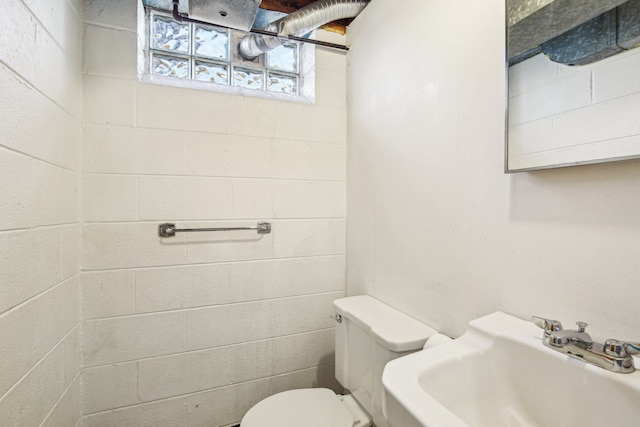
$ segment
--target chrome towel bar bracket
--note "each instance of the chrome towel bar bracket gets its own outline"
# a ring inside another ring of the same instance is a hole
[[[248,230],[256,230],[258,234],[270,234],[272,227],[270,222],[259,222],[256,226],[242,227],[229,227],[207,228],[193,228],[177,229],[173,223],[168,223],[160,224],[158,231],[159,237],[172,237],[179,232],[210,232],[225,231]]]

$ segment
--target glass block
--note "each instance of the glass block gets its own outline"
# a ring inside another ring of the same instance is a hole
[[[298,91],[297,78],[293,76],[290,76],[273,73],[269,73],[269,77],[267,83],[267,91],[291,94],[297,94]]]
[[[152,30],[152,47],[155,48],[169,50],[182,53],[189,53],[189,25],[179,23],[169,18],[154,15]]]
[[[195,26],[194,43],[194,55],[203,56],[211,58],[226,60],[228,58],[229,46],[229,36],[227,30],[223,29],[218,29],[211,27],[207,27]]]
[[[204,81],[228,85],[229,82],[228,69],[227,65],[195,61],[194,70],[194,79],[200,81]]]
[[[268,64],[269,68],[284,71],[296,73],[298,72],[298,45],[293,43],[289,43],[280,46],[272,51],[268,53]]]
[[[162,76],[176,77],[178,78],[185,79],[190,77],[189,61],[187,59],[162,55],[154,54],[152,58],[152,74]]]
[[[239,68],[233,68],[233,86],[242,87],[252,89],[263,89],[264,84],[264,73],[261,71]]]

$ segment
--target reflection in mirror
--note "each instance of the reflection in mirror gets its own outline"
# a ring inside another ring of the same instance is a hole
[[[510,172],[576,165],[635,158],[640,158],[640,47],[640,0],[507,0],[507,35],[509,68],[508,83],[508,132],[506,152],[506,170]]]

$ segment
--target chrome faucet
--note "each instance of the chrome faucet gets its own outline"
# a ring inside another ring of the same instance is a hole
[[[635,369],[632,354],[640,354],[640,343],[625,342],[613,339],[609,339],[603,344],[593,342],[589,334],[585,331],[587,324],[583,322],[577,322],[578,330],[563,330],[560,321],[533,316],[531,321],[544,330],[543,339],[543,345],[569,356],[614,372],[623,373],[632,373]]]

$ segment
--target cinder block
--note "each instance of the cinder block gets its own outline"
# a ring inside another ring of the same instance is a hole
[[[80,272],[81,246],[81,236],[79,224],[71,224],[71,225],[60,227],[62,242],[62,275],[63,281],[76,275]]]
[[[273,180],[245,179],[237,179],[233,181],[233,214],[235,218],[249,218],[253,219],[257,218],[266,219],[274,218],[274,188],[278,184]]]
[[[9,0],[4,4],[5,10],[10,13],[4,13],[0,18],[0,28],[3,28],[6,35],[0,39],[0,61],[6,64],[27,80],[31,80],[34,76],[35,72],[35,45],[36,21],[21,0]]]
[[[185,314],[181,312],[168,312],[86,321],[84,327],[84,348],[85,366],[94,366],[174,353],[185,350]]]
[[[591,90],[591,74],[587,72],[567,75],[551,83],[509,99],[509,108],[510,122],[518,124],[551,116],[592,105]]]
[[[640,83],[637,77],[640,70],[640,50],[636,49],[622,54],[596,65],[593,70],[594,76],[594,96],[595,102],[600,103],[630,95],[640,93]]]
[[[5,99],[17,100],[10,103],[0,103],[0,121],[3,131],[3,145],[21,152],[54,164],[59,163],[61,155],[60,144],[60,136],[66,134],[61,131],[61,127],[67,124],[66,115],[54,104],[29,86],[28,82],[15,75],[0,64],[0,91]],[[38,126],[33,126],[33,111],[40,111]]]
[[[83,371],[83,385],[84,389],[83,408],[83,414],[89,414],[110,409],[114,409],[123,406],[128,406],[139,402],[137,395],[137,362],[126,362],[91,368],[85,368]]]
[[[272,321],[273,317],[271,302],[254,302],[196,309],[186,312],[187,320],[187,348],[191,350],[202,349],[246,342],[268,338],[274,336]]]
[[[274,122],[274,138],[303,142],[309,140],[309,116],[312,112],[308,105],[300,103],[285,102],[281,102],[278,107],[278,111],[273,118]]]
[[[637,156],[637,147],[640,146],[640,134],[632,137],[611,140],[598,143],[592,144],[593,153],[596,158],[619,158]]]
[[[335,144],[346,144],[347,124],[346,115],[346,108],[331,106],[306,106],[308,118],[309,136],[309,141],[323,142]]]
[[[346,184],[342,182],[300,181],[288,181],[280,180],[274,183],[274,213],[276,218],[343,218],[346,214]]]
[[[187,133],[187,171],[188,175],[209,176],[231,176],[261,178],[271,176],[271,169],[272,145],[270,139],[237,135],[194,133]]]
[[[82,364],[81,325],[80,320],[71,332],[64,340],[63,345],[65,369],[64,376],[65,374],[65,383],[66,387],[73,386],[71,385],[74,381],[78,382],[80,378],[80,375]]]
[[[347,91],[345,70],[332,70],[316,67],[316,105],[321,106],[333,106],[344,109],[346,106]]]
[[[43,423],[41,427],[62,427],[77,426],[82,416],[82,396],[83,394],[81,376],[77,376],[72,385],[66,389],[64,393],[50,414]]]
[[[68,351],[73,344],[73,331],[77,326],[80,320],[78,280],[75,278],[63,283],[33,299],[0,318],[0,351],[4,354],[14,354],[20,357],[7,357],[4,363],[0,365],[0,395],[6,392],[44,356],[57,344]],[[78,354],[67,357],[65,352],[65,362],[61,373],[65,382],[63,387],[67,386],[79,368]],[[60,341],[71,332],[64,341]]]
[[[547,118],[525,123],[511,125],[509,128],[509,140],[508,144],[509,150],[509,156],[516,156],[550,150],[554,149],[553,140],[553,118]]]
[[[80,162],[82,147],[82,131],[80,118],[66,114],[62,116],[60,125],[62,129],[60,140],[61,147],[60,150],[61,151],[59,165],[62,167],[75,172],[80,172],[81,160]]]
[[[40,425],[50,411],[58,401],[64,390],[64,364],[62,347],[58,346],[35,366],[15,387],[0,400],[0,419],[5,425],[24,426]]]
[[[150,129],[138,129],[127,127],[120,127],[86,126],[84,133],[83,161],[86,173],[152,174],[157,175],[184,175],[185,171],[184,163],[185,137],[181,132]]]
[[[83,61],[83,70],[85,74],[132,79],[137,79],[137,40],[135,32],[92,25],[86,25],[85,30]]]
[[[0,269],[0,283],[3,283],[3,292],[0,299],[0,313],[57,284],[62,280],[61,231],[56,228],[43,228],[35,230],[0,233],[0,259],[6,268]]]
[[[316,62],[316,68],[324,69],[345,73],[346,69],[346,55],[347,54],[330,49],[316,48],[315,52]],[[341,43],[346,43],[346,40],[342,39]]]
[[[214,220],[232,218],[232,183],[229,179],[192,177],[140,177],[139,182],[139,215],[142,220]]]
[[[156,427],[160,426],[173,427],[186,427],[186,404],[184,398],[176,398],[150,403],[132,406],[111,411],[94,414],[84,417],[82,427],[111,427],[115,426],[124,427]]]
[[[278,140],[274,142],[273,175],[278,178],[343,181],[346,179],[346,147],[342,145]]]
[[[136,121],[135,112],[135,106],[136,82],[132,80],[119,79],[106,77],[85,75],[83,81],[84,119],[87,124],[106,125],[134,126]]]
[[[137,126],[147,128],[178,130],[193,132],[222,133],[229,133],[230,127],[230,95],[206,91],[198,91],[181,88],[139,83],[137,87],[136,101],[137,105],[136,109]]]
[[[99,175],[85,174],[83,178],[82,199],[82,203],[83,219],[87,222],[102,222],[133,221],[138,220],[138,178],[131,176],[105,175]]]
[[[554,146],[559,147],[566,147],[630,136],[640,135],[640,123],[637,119],[637,113],[640,109],[640,92],[623,98],[581,109],[554,118]]]
[[[94,0],[90,1],[85,1],[83,6],[84,12],[84,20],[89,23],[93,23],[104,26],[130,30],[135,31],[137,27],[137,2],[125,1],[101,0]]]
[[[82,304],[84,319],[88,320],[109,317],[131,314],[136,313],[136,308],[134,282],[134,273],[131,271],[102,271],[100,272],[85,272],[82,276]]]
[[[280,258],[306,256],[331,255],[344,254],[346,246],[345,237],[345,221],[342,219],[320,219],[310,220],[282,220],[274,221],[274,256]]]
[[[86,224],[83,229],[83,269],[88,270],[95,270],[115,268],[142,267],[176,265],[185,264],[185,255],[184,236],[177,235],[169,240],[158,237],[158,223],[124,223],[120,224]]]
[[[265,299],[344,290],[345,284],[345,260],[343,255],[334,256],[291,259],[283,259],[252,262],[234,263],[230,265],[230,299],[237,302],[244,301]]]
[[[36,187],[35,200],[35,215],[34,222],[38,225],[63,224],[78,222],[79,218],[79,210],[78,177],[77,173],[68,171],[42,162],[36,162],[34,169],[34,179]]]
[[[187,312],[187,347],[191,350],[222,346],[311,331],[326,328],[333,326],[332,321],[328,316],[332,313],[332,301],[344,295],[343,291],[318,295],[305,296],[263,301],[252,302],[192,310]]]
[[[0,217],[4,218],[0,229],[5,230],[24,228],[30,228],[33,224],[34,215],[35,196],[34,161],[28,157],[15,154],[4,150],[0,150],[0,178],[4,183],[11,184],[0,186]]]
[[[272,374],[279,375],[329,364],[333,364],[335,360],[335,346],[334,329],[332,328],[278,338],[273,340],[273,350],[271,354],[269,366]]]
[[[24,2],[48,32],[60,46],[73,52],[77,52],[82,41],[82,27],[80,18],[76,15],[75,11],[67,0],[53,0],[44,2],[39,0],[24,0]]]
[[[192,265],[190,266],[136,270],[135,275],[135,305],[138,312],[148,312],[197,307],[211,305],[224,304],[230,302],[229,276],[229,265]]]
[[[268,138],[274,137],[275,133],[274,118],[277,113],[277,106],[280,104],[276,101],[252,97],[238,96],[232,96],[230,99],[230,133],[234,135],[241,135]]]
[[[50,33],[39,25],[36,27],[35,68],[33,83],[36,87],[72,115],[78,118],[82,116],[82,87],[81,83],[82,79],[80,68],[80,38],[79,23],[69,22],[69,32],[74,32],[73,26],[77,26],[78,32],[75,39],[67,39],[61,44],[51,37]],[[66,10],[71,10],[65,1]],[[70,11],[71,16],[75,15]]]
[[[340,393],[343,389],[335,378],[335,365],[332,363],[324,365],[270,378],[269,379],[269,395],[288,390],[313,387],[322,387],[331,389]]]
[[[333,349],[334,345],[333,328],[303,334],[224,347],[138,361],[139,371],[138,375],[139,395],[143,401],[148,401],[241,383],[267,377],[315,367],[321,364],[333,363]]]

